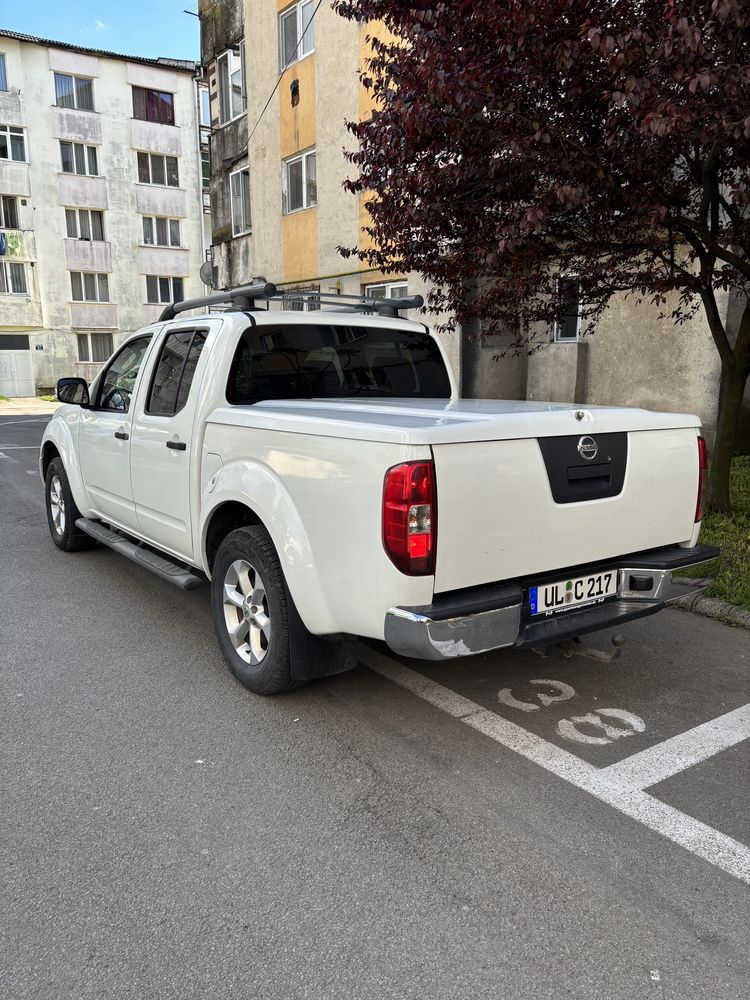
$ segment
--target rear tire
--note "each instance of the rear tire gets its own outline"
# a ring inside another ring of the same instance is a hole
[[[62,460],[58,457],[52,460],[48,467],[45,479],[45,503],[48,523],[53,542],[60,549],[67,552],[78,551],[92,548],[96,543],[94,539],[76,527],[76,521],[81,515],[75,503]]]
[[[221,543],[212,569],[211,596],[212,613],[218,644],[229,669],[242,684],[255,693],[265,695],[277,694],[296,686],[291,671],[288,598],[282,570],[275,548],[266,530],[259,525],[234,529]]]

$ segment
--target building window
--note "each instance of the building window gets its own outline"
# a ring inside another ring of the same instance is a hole
[[[56,105],[60,107],[90,111],[94,111],[93,94],[93,85],[91,79],[73,76],[68,74],[54,73]]]
[[[178,161],[176,157],[138,152],[137,156],[138,162],[138,178],[140,183],[155,185],[179,187],[178,172]]]
[[[244,113],[246,109],[246,98],[244,56],[244,39],[240,39],[236,46],[228,50],[218,57],[217,64],[219,104],[219,124],[224,124],[235,119]]]
[[[367,285],[362,285],[362,294],[370,298],[398,298],[408,296],[408,287],[407,283],[398,281],[392,282],[384,282]]]
[[[11,160],[22,162],[27,162],[25,142],[25,134],[23,128],[0,124],[0,159]]]
[[[97,302],[109,302],[108,276],[106,273],[78,272],[71,271],[71,277],[72,297],[74,301]]]
[[[103,211],[84,209],[65,209],[67,237],[73,239],[96,241],[104,241]]]
[[[244,169],[230,174],[230,186],[232,225],[233,237],[249,232],[251,228],[250,201],[249,170]]]
[[[111,333],[101,332],[94,332],[90,333],[77,333],[78,355],[78,361],[100,363],[107,361],[113,352],[113,342]]]
[[[181,243],[180,238],[180,223],[178,219],[171,219],[159,217],[153,217],[143,216],[143,239],[145,244],[150,245],[179,247]]]
[[[21,263],[12,263],[4,261],[0,261],[0,294],[15,294],[24,295],[28,294],[26,277],[25,264]]]
[[[320,285],[318,284],[303,286],[296,286],[291,288],[285,289],[282,301],[282,309],[289,311],[314,311],[320,309]]]
[[[62,168],[63,172],[94,176],[98,176],[98,168],[97,151],[95,146],[86,146],[80,143],[60,141]]]
[[[282,178],[283,184],[283,200],[282,211],[286,214],[317,205],[316,164],[316,154],[315,150],[285,161]]]
[[[0,91],[8,91],[5,53],[0,53]]]
[[[200,122],[201,126],[207,128],[211,127],[210,98],[208,87],[199,87],[199,106]]]
[[[558,294],[562,307],[561,319],[554,324],[554,341],[559,342],[573,343],[578,341],[580,332],[580,310],[581,306],[580,299],[580,282],[576,276],[567,275],[558,278]]]
[[[202,187],[203,191],[209,191],[210,173],[210,154],[209,150],[204,148],[201,152],[202,182]]]
[[[174,110],[174,94],[133,86],[132,90],[133,100],[133,115],[135,119],[170,125],[175,125]]]
[[[313,21],[314,5],[313,0],[304,0],[284,10],[279,16],[279,37],[281,70],[314,51],[314,30]]]
[[[184,297],[183,286],[183,277],[173,277],[146,275],[147,303],[161,303],[168,304],[182,301]]]
[[[15,196],[3,195],[0,199],[0,228],[5,229],[18,229],[19,227],[17,204],[17,200]]]

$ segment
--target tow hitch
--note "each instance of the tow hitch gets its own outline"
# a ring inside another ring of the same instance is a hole
[[[553,651],[557,651],[566,657],[580,656],[604,663],[612,663],[619,658],[625,642],[625,637],[618,633],[611,637],[613,649],[609,651],[601,650],[584,643],[580,637],[575,637],[571,639],[566,639],[554,644],[542,647],[532,647],[532,651],[545,658],[549,657]]]

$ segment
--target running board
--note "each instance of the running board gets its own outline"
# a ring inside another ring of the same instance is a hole
[[[129,541],[120,534],[105,527],[101,523],[82,517],[76,520],[76,526],[97,541],[111,548],[125,557],[149,570],[174,585],[186,591],[191,591],[201,587],[202,581],[200,577],[167,558]]]

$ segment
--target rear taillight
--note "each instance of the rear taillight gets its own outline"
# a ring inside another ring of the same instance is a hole
[[[434,571],[436,547],[436,505],[434,468],[432,462],[411,462],[396,466],[388,470],[385,477],[383,495],[383,542],[385,550],[391,560],[400,571],[409,575],[431,575]]]
[[[698,484],[698,491],[695,518],[696,523],[702,520],[704,513],[703,505],[704,501],[704,492],[707,468],[708,468],[708,452],[706,443],[704,437],[698,436],[697,440],[698,448],[698,463],[699,467]]]

